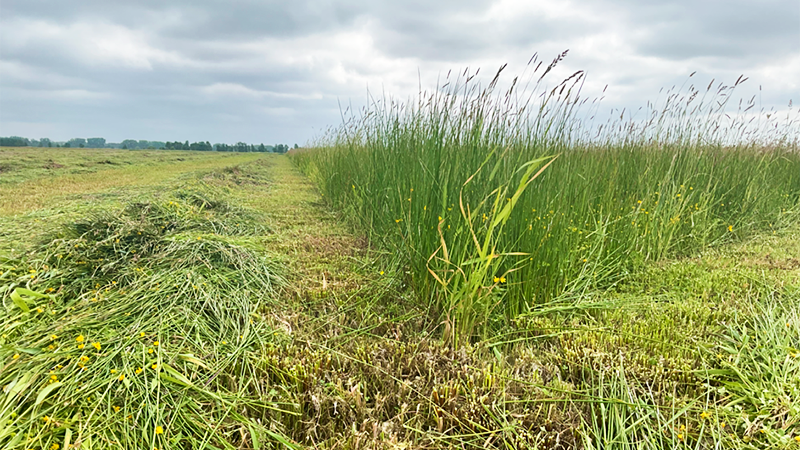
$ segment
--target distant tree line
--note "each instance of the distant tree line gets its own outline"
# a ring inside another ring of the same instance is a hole
[[[25,146],[36,147],[81,148],[106,148],[136,150],[151,149],[174,150],[212,151],[229,152],[261,152],[286,153],[290,147],[284,144],[266,145],[262,143],[258,145],[241,142],[232,145],[221,143],[216,143],[212,145],[209,141],[189,143],[188,139],[183,143],[179,141],[171,142],[126,139],[119,143],[111,143],[102,138],[75,138],[62,142],[53,141],[48,138],[42,138],[38,140],[15,136],[9,137],[0,137],[0,146],[13,147],[21,147]],[[296,143],[293,148],[299,148]]]

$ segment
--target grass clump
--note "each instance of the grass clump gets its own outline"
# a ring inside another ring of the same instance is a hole
[[[492,291],[492,318],[498,324],[563,295],[578,295],[616,284],[648,263],[672,256],[688,255],[710,245],[737,240],[755,231],[781,227],[796,220],[800,198],[800,160],[796,122],[789,119],[780,126],[750,129],[739,119],[726,119],[724,107],[735,86],[721,86],[703,93],[693,87],[687,92],[670,92],[662,110],[651,105],[643,120],[618,119],[595,129],[580,119],[582,71],[545,90],[544,77],[565,55],[560,55],[547,67],[533,59],[529,85],[515,79],[505,92],[498,88],[499,73],[485,89],[470,76],[448,78],[446,85],[432,93],[421,93],[417,102],[378,101],[320,139],[316,148],[294,154],[294,161],[317,183],[324,198],[359,229],[403,259],[418,298],[430,303],[446,323],[457,309],[470,325],[458,329],[463,338],[486,334],[485,307],[474,312],[468,291],[455,296],[445,279],[458,273],[475,282],[469,292]],[[517,196],[512,188],[499,197],[505,186],[518,186],[521,168],[530,161],[553,156],[559,157]],[[479,230],[493,236],[491,274],[470,257]],[[441,258],[444,251],[464,258]],[[496,201],[513,206],[513,213],[500,206]],[[503,220],[502,231],[494,226]]]
[[[280,430],[282,417],[296,415],[293,399],[266,385],[260,357],[281,335],[262,320],[264,308],[276,304],[281,281],[277,265],[268,259],[250,236],[259,229],[257,214],[229,204],[218,191],[202,184],[181,188],[165,199],[141,199],[117,211],[98,211],[91,217],[69,223],[18,259],[2,260],[3,302],[0,384],[3,388],[0,441],[4,448],[67,448],[73,444],[104,448],[145,448],[258,447],[266,441],[288,442]]]

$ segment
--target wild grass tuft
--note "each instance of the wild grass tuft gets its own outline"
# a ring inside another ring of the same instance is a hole
[[[800,197],[800,159],[796,119],[756,126],[744,116],[725,116],[725,107],[736,86],[709,86],[704,94],[692,86],[688,92],[670,92],[662,105],[651,105],[641,121],[621,116],[596,129],[578,115],[586,101],[579,95],[584,73],[578,72],[551,88],[544,88],[546,76],[562,56],[546,66],[533,59],[529,83],[515,78],[507,90],[499,90],[499,74],[483,89],[469,73],[451,77],[443,86],[408,103],[385,97],[321,138],[314,149],[293,154],[294,161],[317,183],[324,198],[376,242],[405,259],[414,292],[441,314],[446,337],[454,315],[466,326],[455,325],[462,338],[481,335],[519,314],[564,295],[573,296],[614,285],[650,261],[690,254],[710,245],[733,241],[759,230],[779,227],[797,220]],[[526,162],[559,156],[521,192],[514,190]],[[497,218],[507,203],[514,206],[499,228]],[[493,257],[483,255],[488,235]],[[467,284],[452,284],[462,278]]]

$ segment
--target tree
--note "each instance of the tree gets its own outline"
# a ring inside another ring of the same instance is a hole
[[[122,149],[137,149],[138,147],[138,141],[131,139],[127,139],[122,141],[121,146],[122,144]]]
[[[74,138],[69,140],[69,144],[71,148],[84,148],[86,145],[86,139],[82,138]]]
[[[52,141],[48,138],[41,138],[40,141],[40,146],[43,147],[52,147]]]
[[[94,138],[89,138],[85,141],[87,141],[86,146],[89,148],[105,148],[106,144],[106,140],[104,138],[100,137],[96,137]]]
[[[29,145],[28,139],[16,136],[12,136],[10,137],[0,137],[0,146],[20,147]]]

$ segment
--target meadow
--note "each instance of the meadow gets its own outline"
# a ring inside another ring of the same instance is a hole
[[[410,102],[384,98],[329,131],[310,147],[289,155],[60,149],[0,149],[0,425],[0,447],[12,449],[195,449],[327,448],[332,449],[499,448],[506,449],[800,449],[800,164],[797,123],[790,118],[752,122],[722,113],[734,85],[672,93],[637,120],[622,117],[597,127],[580,110],[593,106],[579,97],[580,74],[545,90],[543,68],[501,90],[497,81],[485,86],[456,76],[444,87]]]

